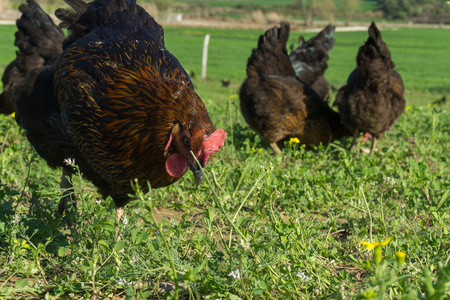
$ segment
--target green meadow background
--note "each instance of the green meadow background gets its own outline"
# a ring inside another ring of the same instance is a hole
[[[78,299],[82,298],[117,299],[448,299],[450,290],[450,212],[449,208],[450,168],[450,121],[448,105],[434,106],[430,103],[450,93],[450,30],[441,29],[401,28],[380,28],[383,38],[389,47],[397,70],[403,76],[407,108],[396,124],[377,145],[378,149],[372,156],[348,151],[350,137],[306,151],[294,143],[287,146],[282,155],[274,156],[268,144],[248,128],[239,111],[238,89],[245,78],[246,62],[262,30],[185,28],[167,26],[165,30],[166,46],[190,73],[194,72],[193,82],[197,92],[205,102],[213,122],[228,132],[226,146],[209,160],[203,183],[197,189],[190,171],[175,185],[150,191],[146,196],[136,190],[136,200],[127,205],[120,227],[120,240],[114,240],[114,207],[112,199],[102,199],[91,184],[77,176],[73,179],[78,207],[73,227],[55,215],[61,191],[59,184],[61,170],[52,170],[37,155],[11,116],[0,117],[0,298]],[[367,32],[335,32],[336,43],[331,52],[326,78],[337,88],[343,85],[356,64],[355,60],[358,49],[367,38]],[[14,57],[14,26],[0,26],[0,72]],[[204,34],[211,34],[206,81],[200,78]],[[299,34],[309,38],[315,34],[293,31],[288,44],[297,42]],[[231,80],[231,87],[222,87],[221,80]],[[357,148],[367,148],[369,144],[359,144]]]

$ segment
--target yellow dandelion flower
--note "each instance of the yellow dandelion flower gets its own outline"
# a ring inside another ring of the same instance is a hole
[[[407,107],[406,105],[406,110],[410,110],[411,108],[412,107],[408,105]]]
[[[15,118],[15,113],[14,111],[11,115],[12,118]]]
[[[381,242],[375,242],[377,241],[370,243],[371,242],[362,241],[361,244],[364,245],[367,250],[371,250],[378,246],[384,247],[384,246],[388,245],[393,238],[392,236],[390,237],[388,237],[385,241]]]
[[[375,248],[377,246],[381,244],[379,242],[375,242],[369,243],[371,242],[362,241],[361,244],[365,246],[367,250],[371,250]]]
[[[385,246],[389,244],[393,238],[391,235],[390,237],[389,237],[384,241],[379,244],[384,247]]]
[[[299,144],[300,142],[300,140],[299,139],[295,137],[296,138],[291,138],[289,141],[290,144],[294,144],[292,143]]]
[[[403,264],[405,262],[406,254],[406,253],[402,251],[398,251],[397,253],[396,251],[396,256],[397,262],[399,265]]]

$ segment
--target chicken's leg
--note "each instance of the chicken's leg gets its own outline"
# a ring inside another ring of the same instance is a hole
[[[70,227],[72,224],[72,220],[69,214],[71,214],[70,209],[71,206],[73,211],[76,211],[76,202],[73,196],[73,186],[71,182],[71,172],[65,168],[63,168],[61,181],[60,186],[63,191],[63,194],[58,205],[58,213],[61,217],[66,211],[67,221]]]
[[[272,148],[275,153],[276,154],[280,154],[281,152],[281,151],[276,142],[272,142],[274,143],[270,143],[271,148]]]
[[[353,135],[353,139],[351,144],[349,148],[349,150],[351,150],[355,147],[357,138],[359,134],[359,130],[357,129],[356,128]]]
[[[115,210],[116,208],[116,222],[115,237],[115,241],[118,241],[119,230],[120,226],[120,220],[122,217],[124,213],[124,206],[120,207],[116,205]]]
[[[370,150],[370,154],[372,154],[374,149],[375,149],[375,146],[377,138],[373,136],[372,139],[372,141]]]

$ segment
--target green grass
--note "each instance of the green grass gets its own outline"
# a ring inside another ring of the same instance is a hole
[[[404,77],[409,106],[397,123],[378,144],[378,150],[371,156],[347,152],[350,138],[308,151],[290,145],[281,156],[273,156],[269,146],[247,127],[240,113],[237,91],[245,75],[246,61],[261,31],[178,28],[165,28],[167,47],[177,56],[185,68],[198,74],[193,80],[196,90],[203,99],[215,124],[228,132],[226,146],[209,160],[203,183],[196,189],[192,174],[188,173],[176,184],[143,195],[137,190],[137,199],[124,208],[128,220],[120,225],[120,241],[114,241],[114,206],[111,199],[102,199],[89,182],[74,177],[75,194],[78,201],[78,210],[73,229],[55,215],[61,191],[59,186],[60,170],[51,170],[37,155],[11,117],[0,117],[0,273],[0,298],[100,298],[115,297],[147,299],[167,298],[166,294],[159,292],[159,285],[179,283],[181,288],[170,293],[169,298],[202,299],[402,299],[442,299],[449,297],[450,221],[449,199],[450,181],[450,119],[448,106],[432,107],[426,104],[448,91],[449,79],[443,76],[449,66],[445,56],[450,46],[445,43],[446,31],[419,29],[382,30],[399,71]],[[332,84],[340,86],[354,67],[356,51],[366,38],[366,32],[336,33],[336,44],[332,52],[327,76]],[[206,32],[211,34],[208,80],[199,79],[203,36]],[[362,249],[361,241],[383,241],[390,236],[394,238],[387,246],[378,246],[375,251]],[[10,45],[1,52],[0,65],[4,67],[9,62],[3,54],[12,56],[14,48]],[[395,260],[397,251],[406,252],[406,261],[401,264]],[[232,79],[231,88],[222,88],[219,79]],[[12,46],[12,37],[5,31],[0,39]],[[299,33],[293,33],[289,42],[295,42]]]

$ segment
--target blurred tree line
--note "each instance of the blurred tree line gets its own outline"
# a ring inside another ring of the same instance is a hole
[[[425,21],[446,22],[450,22],[450,6],[447,2],[447,0],[378,0],[378,8],[384,13],[386,17],[394,19],[415,19]]]
[[[450,23],[450,5],[447,0],[371,0],[376,3],[376,12],[383,17],[390,19],[410,20],[422,22],[441,23]],[[311,26],[314,18],[317,17],[333,20],[335,14],[344,18],[347,24],[351,18],[358,14],[363,14],[362,7],[362,0],[293,0],[291,5],[293,9],[300,11],[305,21],[305,25]]]

